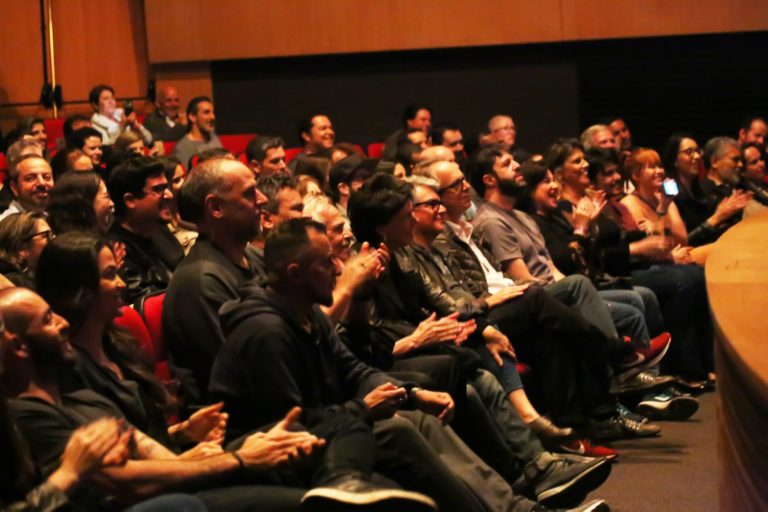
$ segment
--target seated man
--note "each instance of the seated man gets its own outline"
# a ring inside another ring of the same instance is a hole
[[[14,166],[10,176],[10,186],[14,199],[7,208],[0,216],[0,221],[9,215],[29,211],[43,214],[48,204],[49,194],[54,184],[53,175],[50,165],[40,156],[33,154],[23,156]]]
[[[186,117],[180,110],[180,100],[176,88],[170,85],[166,85],[159,89],[155,103],[156,110],[150,113],[145,117],[144,124],[145,128],[151,133],[154,140],[157,141],[176,142],[186,135],[187,127],[187,121]]]
[[[263,176],[256,180],[256,188],[268,200],[261,211],[261,230],[258,237],[253,239],[253,244],[263,249],[264,241],[269,232],[275,229],[283,222],[289,219],[301,217],[303,209],[303,200],[297,188],[296,179],[286,175]]]
[[[193,157],[208,149],[221,148],[222,144],[215,132],[215,117],[214,106],[211,99],[206,96],[199,96],[190,100],[187,109],[188,131],[178,142],[174,148],[172,155],[180,160],[186,169],[191,169],[191,161]]]
[[[386,138],[382,155],[382,160],[394,161],[396,157],[398,146],[398,140],[404,131],[410,129],[416,129],[428,136],[431,130],[433,113],[431,109],[424,105],[409,105],[404,109],[402,119],[403,123],[403,127],[392,133]]]
[[[296,430],[295,424],[302,411],[295,407],[270,429],[244,438],[236,449],[205,457],[182,460],[139,430],[127,429],[124,435],[133,437],[134,447],[126,465],[100,468],[86,492],[72,498],[86,509],[112,508],[116,499],[127,503],[172,489],[187,489],[196,492],[211,510],[250,510],[275,507],[298,508],[301,501],[310,507],[326,510],[345,505],[399,505],[407,510],[433,510],[433,502],[424,496],[387,487],[373,486],[370,481],[374,444],[369,427],[355,418],[340,415],[317,428],[332,435],[324,442],[308,432]],[[0,290],[0,312],[8,323],[1,347],[14,366],[13,385],[20,391],[11,408],[32,451],[33,458],[47,476],[55,468],[70,436],[79,427],[104,416],[121,417],[112,402],[90,390],[61,393],[58,384],[58,372],[73,361],[74,353],[68,339],[68,324],[35,293],[23,288]],[[311,461],[309,474],[295,463],[314,452],[321,456]],[[220,488],[221,482],[262,484]],[[318,486],[305,494],[301,486]]]
[[[287,166],[285,160],[286,155],[284,149],[285,143],[282,138],[269,136],[259,136],[251,140],[246,147],[245,152],[249,166],[257,178],[280,173],[285,174],[291,174]]]
[[[332,122],[326,114],[315,114],[301,121],[298,129],[299,135],[299,139],[304,145],[303,151],[297,155],[288,165],[289,169],[294,173],[300,160],[307,156],[324,156],[330,158],[330,154],[335,142],[335,133]]]
[[[619,143],[616,139],[613,132],[610,127],[602,124],[597,124],[589,127],[583,131],[580,137],[580,141],[586,151],[598,148],[619,150]]]
[[[109,191],[114,203],[116,220],[109,232],[109,239],[125,245],[125,258],[119,272],[127,287],[126,298],[128,303],[135,303],[148,295],[166,290],[173,271],[184,256],[183,248],[166,227],[172,216],[168,204],[172,197],[162,163],[150,157],[134,157],[117,166],[113,171],[108,184]]]
[[[265,258],[269,278],[268,287],[249,286],[243,289],[241,299],[224,305],[221,314],[227,338],[217,357],[211,377],[210,389],[212,397],[224,400],[230,407],[230,425],[237,430],[247,430],[267,419],[276,417],[277,410],[287,404],[303,404],[302,423],[310,429],[317,422],[345,411],[374,423],[378,441],[377,462],[381,471],[398,481],[431,495],[444,510],[536,510],[537,505],[515,496],[507,484],[471,452],[449,429],[441,427],[436,419],[418,412],[397,411],[406,404],[434,415],[444,422],[451,421],[453,402],[447,393],[435,393],[395,379],[358,361],[339,340],[330,322],[317,305],[331,305],[336,271],[324,226],[308,219],[293,219],[285,222],[266,239]],[[264,389],[272,390],[265,397]]]
[[[359,189],[374,170],[377,162],[376,160],[362,158],[356,155],[351,155],[339,161],[331,168],[329,176],[329,196],[333,200],[336,207],[345,219],[348,218],[347,213],[347,207],[350,195]]]
[[[530,158],[531,154],[525,150],[516,145],[516,141],[517,133],[516,124],[511,116],[502,114],[493,116],[488,122],[487,129],[488,136],[481,139],[481,145],[497,145],[513,155],[516,161],[522,162]]]
[[[200,236],[188,255],[179,265],[169,283],[163,307],[163,333],[175,365],[191,371],[194,380],[184,380],[184,387],[190,401],[197,404],[205,403],[212,364],[224,339],[219,322],[218,311],[223,303],[238,298],[237,290],[252,278],[266,278],[261,253],[248,243],[259,234],[260,213],[268,199],[258,191],[253,173],[239,161],[218,158],[207,161],[195,168],[183,184],[178,199],[179,212],[184,219],[197,225]]]
[[[91,127],[85,127],[74,130],[67,138],[67,147],[75,148],[80,150],[91,159],[94,169],[101,169],[103,156],[102,143],[102,138],[101,133]]]

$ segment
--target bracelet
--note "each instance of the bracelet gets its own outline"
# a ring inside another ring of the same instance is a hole
[[[233,451],[232,451],[230,452],[229,452],[235,459],[238,463],[240,472],[243,473],[245,472],[245,464],[242,458],[237,452]]]

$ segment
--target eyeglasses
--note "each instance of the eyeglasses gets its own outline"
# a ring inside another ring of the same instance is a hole
[[[419,202],[413,204],[413,208],[416,208],[420,206],[426,206],[433,210],[433,211],[437,211],[442,205],[441,201],[437,199],[427,201]]]
[[[687,155],[689,157],[693,156],[694,154],[698,155],[702,155],[702,151],[700,148],[696,147],[692,147],[682,150],[680,150],[679,153],[683,153]]]
[[[28,236],[23,239],[25,242],[30,241],[36,238],[42,237],[47,241],[51,241],[56,235],[49,229],[32,234]]]
[[[449,185],[438,190],[438,194],[442,195],[445,191],[451,190],[455,192],[460,192],[464,187],[465,182],[466,184],[466,180],[463,176]]]

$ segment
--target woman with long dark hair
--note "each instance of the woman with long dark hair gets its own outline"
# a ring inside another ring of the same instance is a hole
[[[34,275],[39,257],[43,249],[53,237],[51,228],[42,214],[31,212],[24,212],[10,215],[0,221],[0,272],[16,285],[30,288],[34,288]]]
[[[108,232],[114,217],[114,204],[110,197],[105,184],[101,177],[96,172],[71,171],[62,175],[56,182],[51,192],[48,209],[50,223],[55,233],[60,234],[75,230],[92,232],[104,235]]]
[[[199,443],[196,448],[186,453],[190,456],[219,451],[225,428],[227,416],[220,411],[223,404],[217,404],[203,409],[182,423],[167,427],[167,417],[173,410],[174,402],[162,383],[155,377],[149,357],[129,334],[115,326],[114,319],[121,314],[125,284],[118,275],[114,253],[107,243],[94,234],[84,232],[72,231],[63,235],[41,255],[36,282],[38,293],[61,315],[70,323],[70,337],[78,355],[76,367],[64,380],[68,389],[90,388],[113,401],[133,425],[172,448],[192,443]]]

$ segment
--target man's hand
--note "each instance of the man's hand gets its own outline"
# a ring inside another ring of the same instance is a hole
[[[501,290],[485,298],[485,299],[488,304],[489,308],[492,308],[503,303],[523,295],[524,292],[529,288],[530,284],[524,284],[507,287]]]
[[[692,247],[684,246],[678,244],[678,245],[673,248],[671,252],[672,259],[675,264],[689,264],[693,262],[691,254]]]
[[[744,209],[753,195],[751,192],[746,192],[739,190],[734,190],[732,194],[724,199],[718,204],[715,213],[707,220],[711,225],[716,226]]]
[[[215,442],[221,444],[225,435],[228,418],[228,413],[221,412],[225,402],[221,402],[202,408],[189,417],[187,420],[170,428],[175,429],[176,433],[183,436],[187,439],[198,443],[205,442]]]
[[[427,346],[444,342],[452,342],[458,339],[463,334],[465,327],[464,323],[458,321],[459,312],[456,312],[440,319],[436,319],[436,313],[432,314],[418,325],[413,335],[417,337],[419,347]]]
[[[364,397],[364,401],[371,411],[374,420],[386,419],[392,417],[397,410],[403,405],[407,397],[407,393],[404,388],[398,387],[391,383],[387,383],[379,386],[370,392]]]
[[[411,391],[412,399],[412,404],[418,409],[426,413],[437,417],[444,424],[449,424],[453,417],[455,406],[453,399],[449,393],[441,392],[435,392],[422,389],[415,389]]]
[[[513,347],[508,338],[502,333],[492,326],[488,326],[483,332],[483,336],[486,342],[486,346],[500,367],[504,365],[503,361],[501,357],[504,354],[508,355],[514,359],[516,359],[516,355]]]
[[[339,277],[337,286],[345,287],[355,293],[359,292],[360,289],[373,284],[385,268],[381,263],[381,256],[378,250],[371,249],[367,242],[363,244],[359,253],[348,260],[345,264],[344,269]]]
[[[301,415],[300,407],[294,407],[283,419],[267,432],[259,432],[247,437],[241,448],[237,452],[249,469],[263,470],[272,468],[289,462],[296,461],[311,454],[315,448],[323,446],[325,441],[305,431],[296,432],[289,430],[294,423],[298,421]]]

